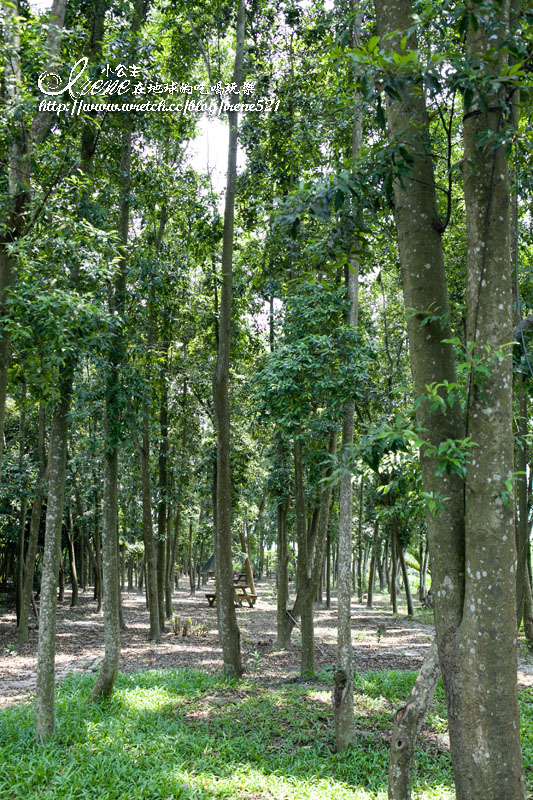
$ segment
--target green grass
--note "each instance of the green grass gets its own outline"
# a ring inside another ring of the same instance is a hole
[[[235,683],[190,670],[148,672],[119,676],[112,700],[89,706],[86,701],[95,677],[86,675],[67,678],[57,692],[56,732],[52,742],[43,748],[34,744],[34,709],[28,704],[0,712],[0,799],[5,800],[70,800],[145,800],[233,798],[248,800],[307,798],[314,800],[385,800],[388,748],[381,734],[390,728],[391,713],[409,693],[415,673],[381,671],[356,676],[356,724],[360,733],[357,746],[343,755],[334,754],[330,687],[324,684],[298,685],[269,688],[246,682]],[[413,796],[417,800],[453,799],[449,756],[430,745],[418,749]],[[522,697],[525,762],[533,764],[533,716],[531,691]],[[446,731],[443,697],[440,688],[429,720],[436,733]]]

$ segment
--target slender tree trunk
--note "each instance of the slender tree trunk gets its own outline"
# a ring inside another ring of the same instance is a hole
[[[330,532],[328,527],[327,539],[326,544],[326,605],[327,609],[331,609],[331,537]]]
[[[531,580],[527,571],[526,571],[524,587],[524,608],[523,612],[524,632],[529,652],[533,654],[533,600],[531,584]]]
[[[188,553],[188,569],[189,579],[190,595],[194,597],[196,586],[194,568],[195,559],[194,554],[195,546],[194,548],[193,531],[193,522],[191,518],[189,521],[189,530]]]
[[[58,596],[58,601],[61,602],[64,600],[64,592],[65,578],[64,567],[63,550],[61,550],[60,557],[59,573]]]
[[[427,594],[425,590],[426,584],[429,565],[429,548],[426,541],[426,545],[424,557],[423,575],[424,587],[424,593]]]
[[[69,557],[69,565],[71,580],[71,584],[72,590],[70,607],[75,607],[78,602],[78,585],[75,550],[74,543],[74,531],[72,521],[72,516],[70,508],[68,510],[68,519],[67,542]]]
[[[161,379],[160,420],[160,432],[159,449],[158,470],[159,498],[157,520],[157,532],[158,560],[157,567],[159,614],[161,631],[165,631],[165,600],[166,574],[167,570],[166,558],[167,512],[168,478],[168,393],[166,372],[168,357],[168,341],[163,342],[162,348],[165,365]]]
[[[276,576],[277,580],[277,644],[280,649],[287,649],[289,642],[287,623],[287,609],[289,597],[288,584],[288,563],[289,559],[287,535],[286,521],[290,503],[290,499],[286,498],[283,503],[277,504],[277,572]]]
[[[17,559],[16,592],[16,613],[17,627],[19,626],[21,613],[24,579],[24,573],[25,565],[24,561],[26,529],[27,505],[28,506],[26,488],[21,499],[21,503],[19,521],[19,535]],[[20,414],[19,437],[19,473],[22,477],[24,473],[24,456],[26,437],[26,411],[25,407],[26,399],[26,383],[23,379],[22,388],[22,393]]]
[[[440,673],[437,644],[435,638],[425,657],[414,686],[405,705],[396,712],[391,743],[388,779],[388,800],[410,800],[411,794],[410,788],[414,757],[414,747],[423,722],[435,692]]]
[[[60,396],[54,409],[50,437],[50,459],[45,539],[41,585],[36,693],[36,737],[39,742],[46,743],[53,734],[55,722],[54,701],[54,676],[57,584],[61,555],[61,540],[64,500],[66,464],[66,455],[72,384],[72,367],[67,363],[63,368],[60,380]]]
[[[517,566],[516,581],[517,611],[517,625],[519,629],[524,613],[524,604],[526,592],[526,583],[529,579],[527,568],[527,553],[529,545],[528,496],[528,477],[527,473],[528,459],[527,439],[528,427],[528,394],[525,376],[521,376],[519,388],[519,395],[518,444],[516,457],[518,508],[518,517],[516,525]]]
[[[242,529],[239,529],[239,533],[241,544],[241,549],[245,565],[245,570],[247,578],[247,583],[250,588],[252,593],[255,594],[255,584],[251,559],[250,542],[249,532],[246,524],[246,536]]]
[[[359,512],[357,542],[357,589],[358,603],[362,605],[363,599],[363,590],[364,572],[365,572],[363,560],[363,544],[362,539],[363,515],[364,511],[363,502],[364,485],[362,477],[360,483]]]
[[[390,577],[390,598],[393,614],[398,614],[397,595],[397,566],[398,562],[397,553],[396,537],[394,536],[394,532],[391,533],[390,548],[391,576]]]
[[[355,728],[353,694],[353,651],[351,631],[351,578],[353,511],[353,486],[351,473],[346,469],[341,478],[339,500],[339,528],[337,641],[337,665],[335,678],[334,707],[336,750],[340,753],[355,741]],[[357,326],[358,318],[358,280],[359,264],[357,258],[353,257],[345,270],[346,295],[348,304],[347,325],[351,327]],[[355,405],[354,401],[347,401],[343,410],[341,457],[348,460],[354,437],[354,425]],[[363,479],[361,477],[360,502],[359,539],[361,535],[361,524],[363,489]],[[352,148],[358,151],[360,147],[361,127],[360,122],[357,126],[357,145]],[[360,593],[362,598],[362,589],[360,585],[360,565],[359,563],[358,580]]]
[[[102,576],[102,556],[99,521],[95,518],[93,534],[94,558],[94,597],[96,601],[96,613],[102,612],[103,591]],[[95,491],[95,504],[97,514],[100,514],[100,504],[98,491]]]
[[[165,563],[166,567],[165,580],[165,613],[167,618],[171,619],[173,614],[172,595],[173,564],[172,562],[173,548],[172,525],[172,513],[170,503],[168,503],[166,526],[166,550]]]
[[[94,701],[112,694],[120,662],[120,631],[125,627],[122,612],[119,569],[118,534],[118,482],[121,415],[121,366],[124,360],[122,325],[118,325],[113,331],[109,351],[109,369],[106,386],[105,411],[105,430],[103,521],[102,535],[103,567],[102,575],[104,607],[104,659],[90,699]],[[122,123],[120,152],[118,234],[121,246],[121,252],[114,286],[109,293],[110,312],[122,323],[124,318],[126,297],[126,272],[129,229],[131,182],[131,156],[133,123],[131,115],[126,114]],[[136,39],[146,13],[143,0],[135,0],[131,25],[131,48],[125,59],[131,63],[137,46]],[[92,52],[96,56],[100,53],[107,0],[99,0],[92,42]],[[91,152],[86,141],[82,143],[82,154],[86,160]],[[93,133],[87,128],[85,133],[90,139]]]
[[[106,452],[104,458],[104,493],[103,516],[103,559],[104,579],[103,583],[104,605],[104,636],[105,654],[99,674],[91,695],[91,702],[103,697],[111,696],[118,671],[120,656],[119,582],[118,577],[117,513],[118,507],[118,449],[114,447]]]
[[[380,591],[384,591],[389,589],[389,581],[387,561],[388,561],[388,549],[389,543],[387,538],[384,544],[382,555],[379,564]]]
[[[369,577],[367,596],[367,608],[373,608],[373,596],[375,579],[377,570],[378,561],[379,539],[378,541],[379,533],[379,520],[376,518],[374,525],[374,529],[372,547],[372,552]]]
[[[18,630],[18,643],[24,643],[28,641],[28,621],[29,609],[32,602],[32,594],[39,532],[47,472],[45,446],[45,413],[42,404],[39,413],[39,433],[38,437],[39,469],[32,506],[29,537],[24,574],[24,582],[22,594],[21,609]]]
[[[228,114],[229,130],[227,183],[225,203],[222,257],[222,281],[217,362],[214,391],[217,438],[216,536],[217,603],[219,636],[223,653],[225,675],[239,677],[242,672],[240,648],[240,634],[237,625],[234,603],[233,580],[231,516],[232,485],[231,480],[230,451],[231,436],[230,430],[229,374],[232,306],[232,274],[235,200],[237,171],[236,167],[238,128],[238,113],[231,110]],[[245,9],[243,0],[239,0],[237,16],[237,38],[233,78],[233,82],[240,88],[241,83],[244,46]],[[232,97],[232,102],[238,100],[238,91]]]
[[[157,575],[157,549],[153,531],[152,516],[152,499],[150,481],[149,423],[148,417],[144,413],[142,425],[142,443],[139,444],[138,451],[140,462],[143,516],[143,537],[145,548],[147,594],[150,617],[150,631],[149,636],[150,640],[158,642],[160,638],[159,609]]]
[[[395,516],[392,521],[392,530],[395,543],[395,548],[402,574],[406,596],[407,610],[409,616],[414,616],[414,610],[407,569],[403,552],[399,539],[398,534],[397,518]]]
[[[302,637],[301,675],[304,679],[314,676],[314,662],[315,658],[313,616],[313,600],[320,581],[324,560],[332,492],[331,482],[327,482],[320,499],[320,506],[314,512],[309,531],[307,530],[305,497],[303,481],[303,470],[301,445],[298,441],[294,443],[295,504],[298,552],[296,576],[297,580],[297,593],[294,605],[287,620],[289,636],[296,621],[299,617]],[[336,452],[338,435],[337,431],[333,431],[330,435],[328,450],[329,455],[334,456]],[[331,475],[332,467],[328,466],[325,475],[326,479]]]

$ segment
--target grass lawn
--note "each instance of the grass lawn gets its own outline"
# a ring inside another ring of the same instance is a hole
[[[359,733],[357,746],[339,757],[332,751],[334,738],[329,685],[322,683],[262,687],[259,682],[231,682],[192,670],[163,670],[119,676],[112,700],[96,705],[86,704],[95,677],[88,674],[65,679],[57,693],[56,735],[49,745],[39,748],[34,744],[34,711],[31,704],[10,708],[0,713],[0,799],[61,800],[90,798],[96,800],[148,800],[238,798],[245,800],[334,799],[383,800],[386,796],[388,746],[383,736],[390,728],[391,712],[403,703],[415,678],[415,673],[383,671],[356,676],[355,714]],[[413,796],[416,800],[454,798],[449,757],[438,743],[438,737],[447,731],[442,689],[438,690],[423,746],[418,749]],[[525,764],[533,765],[533,691],[520,693]]]

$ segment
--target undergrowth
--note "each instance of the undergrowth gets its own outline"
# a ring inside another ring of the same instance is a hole
[[[0,712],[0,798],[12,800],[94,800],[210,800],[214,798],[239,798],[243,800],[348,800],[386,800],[388,746],[385,738],[391,724],[391,714],[405,699],[415,678],[415,673],[387,671],[358,675],[355,682],[356,746],[341,755],[335,754],[329,685],[321,683],[267,687],[258,682],[233,682],[192,670],[163,670],[120,675],[112,699],[98,704],[86,704],[95,676],[72,676],[63,681],[57,692],[56,732],[50,744],[39,748],[34,741],[34,708],[27,704]],[[449,757],[441,742],[447,726],[442,692],[439,688],[417,758],[413,787],[413,800],[448,800],[454,797]],[[522,720],[525,764],[533,764],[533,694],[522,692]]]

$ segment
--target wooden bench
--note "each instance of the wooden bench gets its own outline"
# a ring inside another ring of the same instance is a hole
[[[242,607],[242,603],[245,599],[251,609],[253,607],[257,599],[257,594],[254,594],[248,591],[250,587],[241,585],[234,586],[235,603],[240,607]]]
[[[234,592],[234,601],[236,607],[241,607],[244,600],[248,602],[249,607],[252,608],[257,600],[257,594],[254,594],[248,591],[249,587],[238,584],[233,586]],[[212,593],[206,593],[205,596],[210,607],[214,606],[217,596],[216,591]]]

